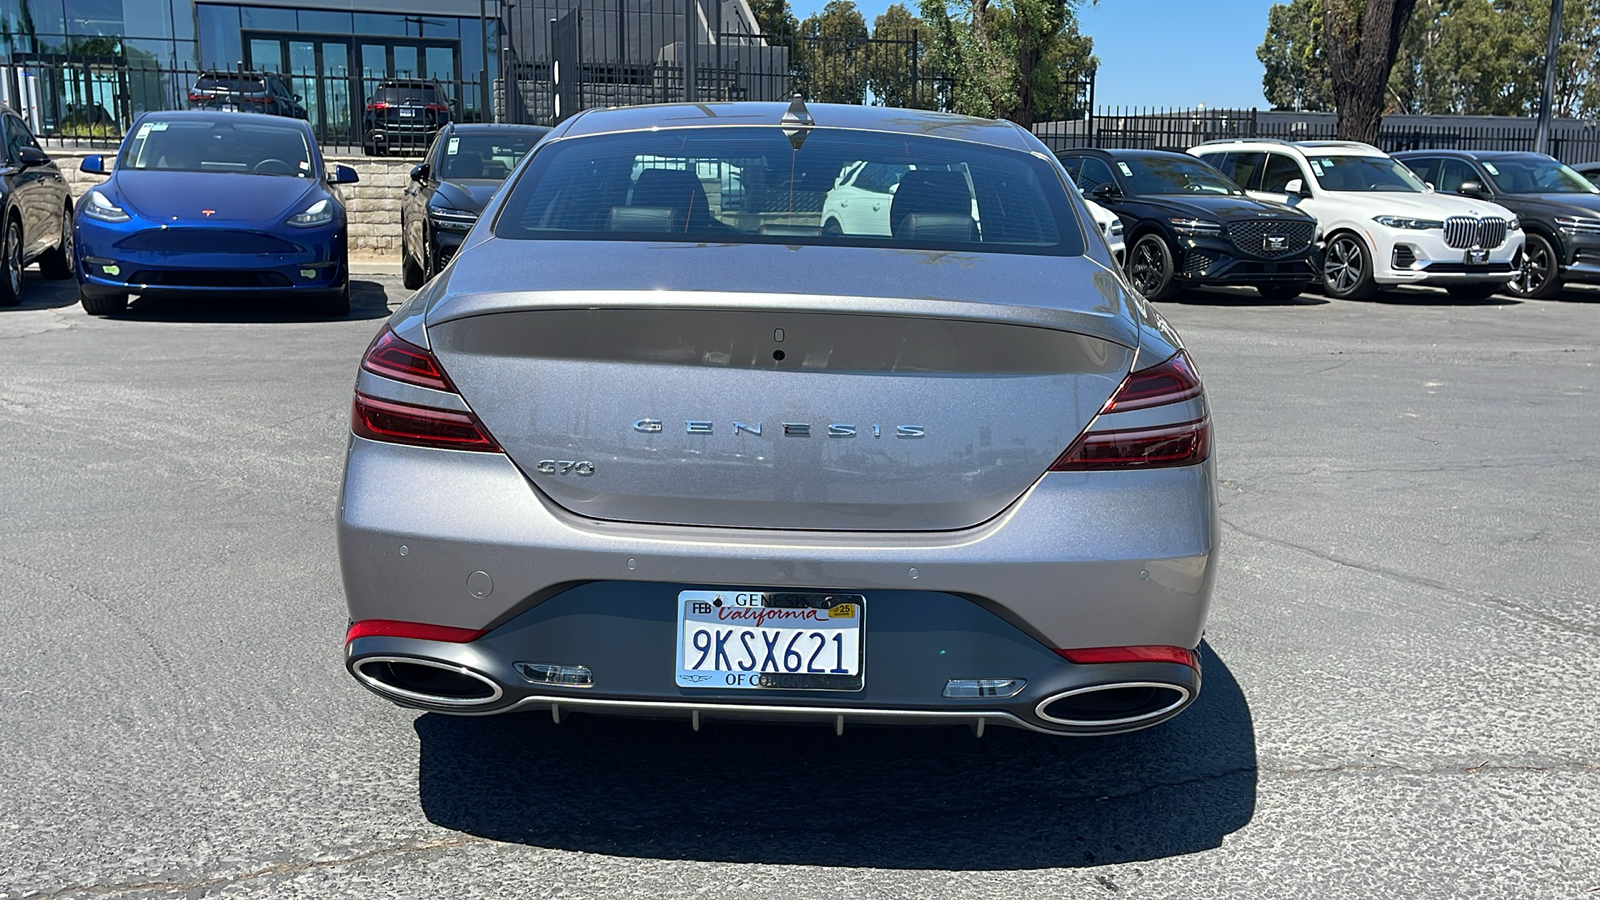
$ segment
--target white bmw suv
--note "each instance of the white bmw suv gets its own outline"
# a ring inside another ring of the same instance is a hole
[[[1288,203],[1316,217],[1324,244],[1323,285],[1330,297],[1353,299],[1370,297],[1385,287],[1412,284],[1438,285],[1459,299],[1483,299],[1506,287],[1519,270],[1524,237],[1514,213],[1485,201],[1435,193],[1404,165],[1371,145],[1345,141],[1284,141],[1265,139],[1210,141],[1188,151],[1222,170],[1254,197]]]

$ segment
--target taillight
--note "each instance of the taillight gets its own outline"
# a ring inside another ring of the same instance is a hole
[[[1207,417],[1155,425],[1086,431],[1050,466],[1050,471],[1091,471],[1096,470],[1175,467],[1195,465],[1208,458],[1210,450],[1210,425]],[[1183,403],[1203,395],[1203,387],[1185,353],[1181,352],[1155,366],[1130,374],[1107,402],[1095,422],[1100,426],[1113,424],[1117,413]]]
[[[384,110],[388,108],[388,103],[381,101],[375,101],[369,103],[366,108],[369,110]]]
[[[203,99],[203,95],[196,91],[191,90],[188,94],[188,99],[192,102],[197,102]]]
[[[487,631],[394,620],[370,619],[351,623],[345,639],[346,644],[360,637],[374,636],[399,637],[457,643],[470,642],[483,635]]]
[[[438,113],[448,112],[448,106],[440,104],[427,104],[425,108],[428,111]]]
[[[1194,668],[1199,668],[1195,651],[1177,646],[1146,645],[1140,646],[1084,648],[1076,649],[1057,649],[1056,653],[1076,664],[1092,664],[1138,662],[1166,662],[1182,664]]]
[[[351,428],[355,435],[370,440],[434,448],[486,452],[500,452],[500,448],[472,412],[455,409],[440,409],[371,396],[357,391],[352,405]],[[431,390],[459,395],[429,351],[401,339],[386,327],[369,347],[362,361],[362,368],[375,375]]]
[[[240,98],[247,102],[266,104],[270,102],[271,98],[265,95],[244,95]]]

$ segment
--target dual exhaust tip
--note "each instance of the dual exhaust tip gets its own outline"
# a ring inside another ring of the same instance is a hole
[[[362,658],[351,666],[354,676],[373,691],[405,702],[457,709],[489,706],[500,701],[505,692],[495,680],[461,665],[418,657],[376,656]],[[1175,713],[1187,704],[1193,695],[1186,686],[1159,682],[1122,682],[1075,689],[1053,695],[1037,703],[1035,714],[1046,723],[1080,729],[1120,729],[1147,724]]]

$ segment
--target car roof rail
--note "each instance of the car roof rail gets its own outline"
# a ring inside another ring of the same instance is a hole
[[[1338,148],[1370,150],[1375,152],[1382,153],[1381,149],[1369,143],[1350,140],[1311,140],[1296,142],[1297,146],[1308,148]]]
[[[1208,140],[1194,146],[1204,146],[1217,144],[1240,143],[1263,143],[1287,146],[1295,146],[1297,142],[1276,138],[1252,137],[1237,137]]]

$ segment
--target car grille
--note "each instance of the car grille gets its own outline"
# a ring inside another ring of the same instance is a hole
[[[1199,252],[1191,252],[1184,259],[1183,273],[1190,276],[1197,275],[1215,262],[1215,257]]]
[[[292,286],[291,280],[279,273],[242,270],[141,270],[133,273],[126,283],[156,287],[270,288],[286,288]]]
[[[1445,219],[1445,239],[1447,246],[1457,249],[1478,248],[1497,248],[1505,242],[1507,233],[1507,221],[1497,217],[1489,217],[1478,219],[1462,216],[1456,216]]]
[[[1268,258],[1280,258],[1304,252],[1311,244],[1314,236],[1315,223],[1307,222],[1266,219],[1252,219],[1229,223],[1226,228],[1229,239],[1240,252],[1254,256]],[[1268,248],[1269,238],[1282,238],[1282,245]]]
[[[303,252],[303,248],[288,241],[266,233],[240,230],[197,228],[166,228],[138,232],[116,243],[116,247],[123,250],[194,253],[259,254],[279,254]]]

